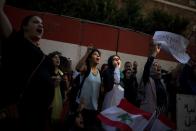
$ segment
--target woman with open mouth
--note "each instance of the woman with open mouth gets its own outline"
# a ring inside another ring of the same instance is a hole
[[[6,107],[14,103],[17,107],[19,115],[21,126],[14,124],[13,126],[8,123],[10,125],[3,128],[6,130],[16,130],[15,126],[22,127],[18,130],[39,131],[44,130],[45,123],[47,116],[48,109],[51,104],[54,92],[54,86],[51,81],[51,76],[53,69],[52,63],[50,58],[44,54],[38,46],[39,41],[42,37],[44,32],[43,21],[40,16],[34,15],[26,16],[22,21],[20,30],[17,32],[13,29],[11,24],[3,10],[5,0],[0,0],[0,36],[2,43],[2,58],[3,69],[2,73],[4,77],[2,78],[3,85],[7,86],[1,86],[0,103],[0,108]],[[15,75],[14,79],[10,79],[11,74]],[[12,129],[5,129],[7,128],[14,128]],[[7,118],[12,120],[12,118]],[[6,82],[11,81],[12,82]]]
[[[75,109],[78,111],[82,112],[84,127],[87,128],[91,128],[95,127],[99,128],[100,126],[97,124],[99,123],[96,117],[96,116],[98,113],[98,102],[100,94],[101,84],[101,79],[100,72],[98,68],[98,64],[100,63],[101,54],[99,50],[95,48],[89,47],[88,48],[86,53],[83,57],[78,63],[76,67],[76,70],[81,73],[74,79],[77,80],[78,80],[79,77],[79,82],[74,81],[73,83],[79,83],[79,85],[77,86],[73,86],[72,89],[74,90],[76,89],[75,93],[73,93],[77,95],[74,98],[72,103],[76,102],[77,107],[76,105]],[[70,95],[73,96],[75,95]]]
[[[112,106],[119,104],[120,100],[124,97],[124,90],[121,86],[121,77],[120,73],[121,61],[120,57],[116,55],[112,55],[114,56],[110,56],[108,60],[108,67],[103,73],[103,83],[105,98],[104,98],[102,110],[103,110]]]
[[[103,79],[104,94],[104,98],[103,103],[102,110],[104,110],[113,106],[114,106],[118,105],[121,99],[124,98],[124,89],[121,85],[121,77],[120,73],[121,61],[120,57],[117,55],[113,55],[109,57],[108,62],[108,68],[103,72],[102,81]],[[104,124],[103,123],[103,128],[106,130],[111,131],[115,131],[118,130],[114,127],[108,126]]]

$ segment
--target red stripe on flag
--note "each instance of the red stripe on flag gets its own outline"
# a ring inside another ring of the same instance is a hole
[[[120,108],[131,114],[141,115],[145,118],[147,119],[151,119],[150,118],[152,114],[153,113],[146,112],[142,110],[141,109],[136,107],[125,99],[122,99],[119,105],[117,106]],[[159,120],[169,127],[173,129],[176,129],[176,126],[172,121],[162,114],[159,116]]]
[[[173,129],[176,129],[176,124],[174,123],[165,116],[161,114],[159,117],[159,120],[169,127]]]
[[[119,121],[114,121],[109,119],[100,113],[100,114],[97,115],[98,119],[99,119],[104,123],[110,126],[111,126],[121,129],[121,131],[132,131],[132,130],[128,125],[123,123]]]
[[[127,112],[131,114],[140,115],[142,115],[144,118],[149,119],[150,119],[150,118],[152,114],[153,113],[146,112],[142,110],[141,109],[136,107],[125,99],[122,99],[119,105],[117,106],[120,108],[121,108]]]

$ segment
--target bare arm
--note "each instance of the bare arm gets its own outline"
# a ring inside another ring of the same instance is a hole
[[[160,49],[160,45],[154,45],[153,51],[151,55],[151,57],[152,55],[155,59],[158,53],[159,55]]]
[[[136,76],[137,72],[137,69],[138,65],[137,61],[134,61],[133,64],[133,72]]]
[[[9,37],[12,32],[12,26],[8,18],[4,12],[3,9],[5,2],[5,0],[0,0],[0,36],[1,38],[5,38]]]
[[[143,78],[144,84],[146,84],[149,78],[150,74],[150,69],[152,65],[155,58],[156,58],[157,54],[159,54],[160,50],[160,46],[158,45],[153,45],[153,47],[150,52],[151,52],[150,55],[147,60],[146,65],[145,63],[143,74]]]
[[[85,70],[86,62],[85,62],[92,49],[93,48],[88,47],[87,50],[87,52],[85,54],[80,60],[77,64],[76,66],[76,70],[80,72],[84,70]]]

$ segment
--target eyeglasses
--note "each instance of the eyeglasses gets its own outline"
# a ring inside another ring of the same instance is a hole
[[[117,61],[121,59],[119,58],[113,58],[113,61]]]

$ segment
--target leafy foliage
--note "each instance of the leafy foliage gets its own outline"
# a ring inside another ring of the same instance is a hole
[[[152,11],[151,11],[147,17],[146,17],[144,21],[145,25],[144,31],[148,33],[152,34],[157,30],[167,31],[175,33],[179,33],[179,34],[183,33],[183,31],[187,28],[185,27],[189,24],[188,20],[187,20],[182,17],[175,15],[171,15],[167,13],[157,9],[156,9]]]
[[[179,16],[174,16],[160,10],[156,9],[152,11],[144,18],[141,14],[141,3],[140,5],[141,0],[122,0],[122,4],[123,4],[122,8],[118,9],[117,4],[117,0],[7,0],[7,4],[21,8],[40,11],[49,12],[57,14],[75,17],[89,20],[118,26],[122,27],[131,28],[135,30],[142,31],[146,33],[153,34],[157,30],[163,30],[181,34],[186,28],[189,23],[189,21]]]

